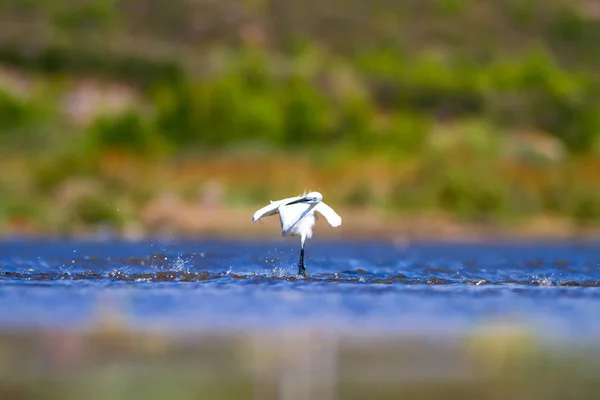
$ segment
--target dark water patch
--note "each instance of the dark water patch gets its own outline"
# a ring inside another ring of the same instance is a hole
[[[529,275],[525,272],[505,274],[492,274],[481,272],[477,275],[473,273],[461,274],[440,269],[417,272],[397,273],[380,273],[370,272],[360,269],[355,271],[347,270],[336,272],[315,272],[306,277],[297,276],[295,267],[256,270],[248,272],[232,272],[232,268],[224,271],[203,270],[199,267],[185,267],[168,269],[164,267],[157,268],[147,267],[142,264],[125,264],[125,266],[115,267],[108,260],[104,263],[97,261],[99,265],[110,265],[91,270],[89,265],[82,267],[78,265],[69,268],[57,267],[57,272],[50,272],[48,267],[44,272],[32,267],[25,269],[12,267],[0,270],[0,280],[6,283],[24,281],[72,281],[93,280],[97,281],[112,280],[131,282],[147,281],[168,282],[211,282],[220,280],[258,283],[275,281],[332,283],[341,282],[351,282],[367,284],[428,285],[472,285],[476,286],[489,285],[558,286],[587,287],[600,287],[600,279],[589,279],[584,276],[572,276],[578,279],[563,279],[556,277],[541,277],[537,274]],[[518,278],[510,278],[518,275],[522,276]]]

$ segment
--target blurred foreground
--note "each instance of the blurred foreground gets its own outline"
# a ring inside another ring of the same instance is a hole
[[[597,398],[598,362],[600,347],[587,345],[559,347],[545,345],[520,327],[498,325],[491,329],[484,328],[457,340],[434,341],[421,337],[398,337],[340,336],[333,332],[304,330],[232,335],[171,336],[149,331],[142,333],[125,329],[108,321],[91,328],[78,331],[6,332],[0,334],[0,396],[4,399],[130,399],[134,398],[155,399],[237,399],[241,398],[268,399],[404,398],[419,399],[532,399]]]

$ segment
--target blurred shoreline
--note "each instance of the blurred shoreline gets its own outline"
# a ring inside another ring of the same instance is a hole
[[[409,243],[414,241],[470,242],[516,241],[594,241],[600,239],[600,228],[592,224],[579,224],[564,218],[541,217],[531,218],[515,223],[503,223],[461,221],[441,213],[416,213],[399,215],[362,209],[336,208],[344,220],[341,227],[331,228],[321,216],[315,225],[313,239],[340,240],[362,240],[391,241],[397,244]],[[39,229],[23,225],[6,228],[0,237],[75,237],[79,238],[100,237],[119,238],[127,240],[141,240],[153,237],[209,238],[238,239],[248,238],[264,240],[282,240],[279,218],[275,215],[252,224],[251,217],[255,209],[248,207],[228,207],[224,206],[206,207],[202,205],[188,204],[170,208],[149,207],[139,220],[126,221],[120,229],[110,225],[75,225],[66,230],[59,230],[48,227]]]

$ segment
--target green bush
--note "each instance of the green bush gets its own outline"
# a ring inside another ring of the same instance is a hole
[[[89,195],[77,200],[70,211],[69,218],[71,223],[77,224],[90,225],[95,225],[105,223],[120,227],[124,221],[123,216],[117,208],[113,200],[108,198]]]
[[[503,126],[532,126],[548,132],[561,140],[570,151],[577,152],[586,151],[599,136],[600,126],[598,107],[593,99],[600,88],[597,79],[587,74],[566,71],[559,67],[547,53],[533,50],[518,61],[507,61],[491,66],[486,76],[483,86],[486,93],[487,110],[494,120]]]
[[[55,25],[67,31],[74,32],[87,31],[105,28],[115,25],[119,18],[119,14],[116,7],[118,0],[88,0],[84,2],[68,3],[58,7],[54,14],[54,21]]]
[[[72,178],[97,175],[97,154],[89,153],[80,140],[71,146],[63,148],[60,152],[54,152],[41,155],[30,160],[27,166],[32,184],[35,194],[44,197],[50,194],[62,183]]]
[[[2,209],[0,212],[6,221],[14,221],[19,220],[37,224],[46,222],[48,218],[48,213],[46,207],[46,205],[37,201],[18,199],[20,198],[13,197],[1,205]]]
[[[0,119],[2,122],[0,125],[0,135],[7,136],[32,124],[35,119],[34,113],[31,111],[32,107],[26,100],[17,97],[5,91],[0,91]]]
[[[600,192],[591,188],[586,188],[575,193],[569,196],[571,198],[569,202],[568,214],[575,220],[581,222],[596,222],[600,221]]]
[[[65,136],[61,131],[64,127],[64,118],[60,118],[54,99],[50,100],[41,93],[34,92],[28,95],[16,95],[0,89],[0,152],[12,152],[16,151],[32,153],[55,148],[56,142],[61,142]]]
[[[436,194],[437,206],[442,209],[467,218],[497,217],[506,211],[508,198],[508,194],[502,182],[496,179],[488,179],[482,178],[481,173],[476,175],[472,172],[462,171],[446,171],[439,177],[439,181],[436,184]]]
[[[160,83],[177,81],[183,74],[183,66],[179,60],[162,57],[151,57],[124,50],[117,51],[103,46],[89,45],[93,40],[88,41],[75,37],[67,43],[49,43],[43,47],[34,47],[34,51],[27,51],[28,46],[24,46],[18,42],[7,42],[0,44],[0,62],[16,66],[23,69],[33,71],[40,71],[51,74],[63,74],[85,76],[102,76],[126,81],[139,86],[150,88]]]
[[[562,215],[570,217],[577,221],[582,222],[596,221],[600,220],[600,191],[596,189],[593,185],[587,186],[581,182],[575,181],[570,177],[564,178],[541,188],[540,193],[541,201],[546,212],[555,215]]]
[[[225,76],[210,81],[171,88],[165,87],[157,91],[154,97],[154,102],[157,112],[157,129],[163,137],[177,147],[196,146],[221,147],[241,141],[265,141],[279,144],[283,131],[283,118],[277,98],[273,95],[257,92],[249,93],[248,88],[241,85],[236,77]]]
[[[325,144],[330,141],[331,127],[331,114],[330,105],[324,95],[317,90],[311,83],[304,78],[300,77],[292,77],[286,84],[282,90],[283,116],[284,114],[283,140],[283,144],[287,146],[293,146],[304,145],[313,146],[319,144]]]
[[[128,110],[117,115],[101,116],[94,120],[87,134],[87,140],[91,151],[100,151],[117,149],[140,153],[153,153],[165,146],[161,137],[157,134],[151,121],[147,121],[137,112],[133,110]]]
[[[356,65],[363,71],[372,91],[378,107],[387,110],[401,109],[414,114],[426,114],[444,120],[471,117],[486,117],[504,129],[531,127],[550,133],[560,139],[571,152],[585,152],[600,136],[600,112],[595,100],[600,90],[600,81],[596,76],[574,69],[569,70],[561,66],[544,50],[533,48],[520,56],[509,59],[497,59],[487,63],[457,59],[449,60],[440,56],[422,55],[409,60],[401,53],[383,50],[360,57]]]
[[[351,189],[344,193],[341,200],[345,205],[352,206],[364,207],[373,205],[376,199],[370,184],[363,181],[353,186]]]

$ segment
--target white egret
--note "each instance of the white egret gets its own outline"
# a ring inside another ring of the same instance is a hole
[[[298,196],[270,202],[270,204],[258,210],[254,213],[252,221],[255,222],[264,217],[279,214],[282,231],[282,236],[300,236],[301,242],[300,260],[298,266],[298,274],[304,276],[308,276],[304,265],[304,250],[305,240],[312,237],[312,229],[318,217],[316,216],[315,211],[323,215],[329,224],[333,227],[337,227],[341,225],[342,221],[340,216],[330,207],[322,201],[323,198],[320,192],[310,192],[310,193]]]

